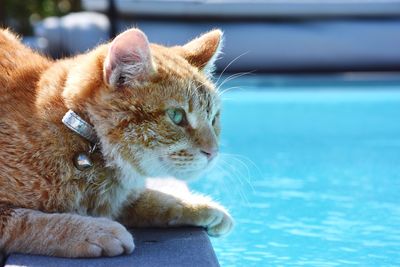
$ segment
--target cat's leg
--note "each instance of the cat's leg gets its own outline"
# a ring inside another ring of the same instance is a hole
[[[214,202],[207,197],[191,194],[188,192],[184,194],[172,194],[150,189],[146,189],[139,198],[125,207],[120,216],[119,221],[128,227],[149,227],[153,226],[158,227],[185,226],[200,226],[205,228],[210,236],[220,236],[228,233],[233,228],[233,221],[227,210],[220,205]]]
[[[25,253],[58,256],[63,257],[87,257],[114,256],[126,253],[131,253],[134,248],[133,238],[129,232],[120,224],[105,218],[99,218],[89,217],[71,214],[49,214],[37,211],[26,209],[3,207],[0,206],[0,251],[7,254],[14,253]]]

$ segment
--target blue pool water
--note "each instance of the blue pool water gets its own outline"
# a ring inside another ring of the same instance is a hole
[[[272,85],[257,77],[243,80],[247,85],[244,89],[230,91],[224,95],[222,119],[223,130],[221,144],[222,155],[220,163],[207,177],[193,183],[191,188],[212,196],[228,207],[236,220],[236,226],[232,234],[225,238],[211,239],[222,266],[400,266],[400,82],[365,84],[338,84],[321,82],[317,85],[288,86]]]

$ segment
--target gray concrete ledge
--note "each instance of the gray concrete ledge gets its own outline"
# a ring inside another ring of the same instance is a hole
[[[134,252],[130,255],[108,258],[82,259],[72,259],[51,257],[31,255],[15,254],[10,255],[6,261],[5,267],[25,266],[23,267],[48,267],[52,266],[63,267],[91,266],[96,267],[106,267],[113,266],[115,267],[136,266],[168,267],[166,266],[209,267],[219,266],[219,264],[209,239],[205,231],[199,228],[191,228],[160,229],[134,229],[131,231],[134,237],[136,248]]]

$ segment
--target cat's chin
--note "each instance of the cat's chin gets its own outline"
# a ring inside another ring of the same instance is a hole
[[[202,177],[205,174],[209,172],[214,168],[218,161],[218,158],[220,157],[217,156],[200,169],[195,169],[191,171],[188,171],[178,172],[172,175],[173,176],[177,179],[180,180],[187,182],[190,182],[195,181]]]

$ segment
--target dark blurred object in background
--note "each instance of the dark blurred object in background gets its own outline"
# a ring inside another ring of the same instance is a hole
[[[204,32],[219,27],[224,31],[225,43],[222,56],[217,65],[219,72],[229,65],[228,72],[300,73],[363,71],[400,71],[400,0],[278,0],[93,0],[69,1],[31,0],[23,1],[4,0],[6,9],[2,9],[2,23],[23,34],[23,41],[31,47],[56,58],[84,52],[120,32],[134,26],[143,30],[152,42],[168,45],[182,44]],[[81,9],[86,12],[73,12]]]
[[[49,16],[62,16],[72,12],[76,12],[81,10],[81,0],[0,0],[0,22],[1,26],[6,26],[23,35],[32,35],[33,31],[32,26],[37,22]]]
[[[82,53],[98,45],[98,44],[106,42],[110,37],[110,23],[108,17],[104,14],[93,12],[76,12],[60,17],[49,17],[35,24],[34,31],[35,37],[24,37],[23,41],[31,47],[56,58]]]

